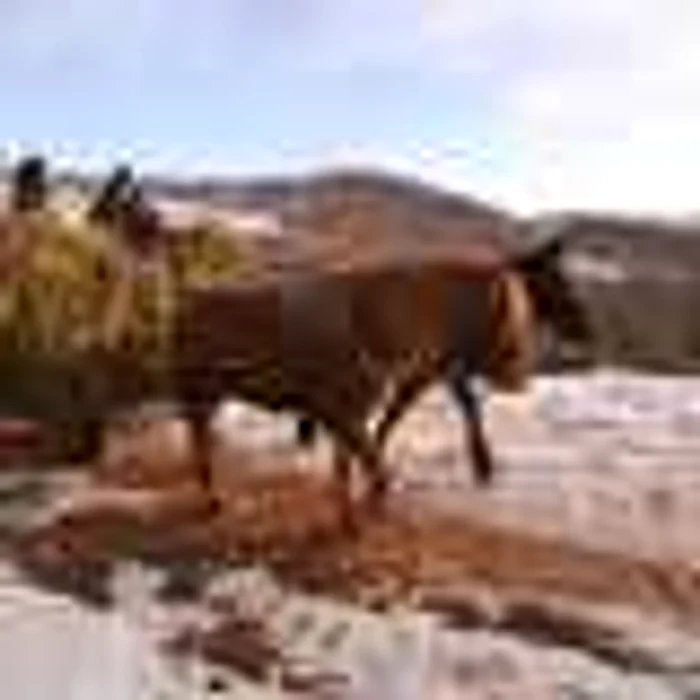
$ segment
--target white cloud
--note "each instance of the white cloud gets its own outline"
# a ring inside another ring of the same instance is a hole
[[[342,4],[319,0],[205,0],[193,4],[178,0],[139,3],[134,0],[70,0],[61,4],[48,0],[25,0],[0,6],[0,58],[37,65],[70,55],[94,64],[140,66],[150,58],[165,55],[184,64],[224,65],[240,42],[307,70],[330,70],[398,66],[440,79],[447,74],[464,93],[464,109],[493,120],[490,129],[513,146],[498,171],[487,162],[477,163],[449,142],[468,139],[470,134],[444,134],[445,142],[428,148],[408,143],[403,157],[380,145],[359,144],[363,162],[377,162],[408,169],[507,202],[522,210],[579,206],[681,211],[700,208],[700,6],[687,0],[494,0],[484,4],[458,0],[419,0],[419,6],[402,0],[349,0]],[[305,154],[301,160],[338,159],[338,154]],[[358,161],[346,151],[342,158]]]
[[[387,0],[380,4],[369,0],[352,0],[338,5],[322,0],[201,0],[193,4],[185,0],[104,0],[98,3],[91,0],[26,0],[0,4],[0,55],[22,65],[44,65],[68,55],[77,55],[102,67],[134,60],[144,64],[165,59],[178,63],[197,62],[205,55],[222,66],[239,50],[253,62],[257,56],[269,56],[314,68],[342,68],[383,59],[413,44],[411,16],[402,0]]]
[[[5,5],[0,11],[0,37],[2,41],[1,51],[4,62],[13,64],[18,68],[41,68],[54,62],[69,58],[101,63],[129,53],[142,37],[144,26],[145,13],[138,5],[127,2],[114,2],[96,3],[89,0],[72,0],[62,3],[57,3],[50,0],[31,0],[25,3]]]
[[[538,208],[591,207],[680,212],[700,208],[697,182],[700,171],[700,5],[679,0],[588,0],[584,4],[559,0],[497,0],[490,6],[469,4],[456,0],[425,0],[423,34],[439,69],[491,78],[492,95],[501,126],[519,145],[517,163],[505,176],[515,204],[525,211]]]

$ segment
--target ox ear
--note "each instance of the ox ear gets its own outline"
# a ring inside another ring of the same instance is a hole
[[[564,240],[560,237],[555,237],[519,255],[515,261],[516,267],[524,271],[537,271],[556,263],[563,252],[564,248]]]

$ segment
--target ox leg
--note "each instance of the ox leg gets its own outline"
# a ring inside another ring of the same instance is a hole
[[[354,529],[354,522],[352,517],[351,500],[351,476],[352,454],[346,445],[338,441],[335,445],[334,450],[334,460],[333,465],[337,503],[339,504],[341,523],[345,529]]]
[[[434,380],[440,369],[433,363],[418,363],[403,379],[396,381],[396,388],[392,395],[376,428],[375,438],[379,451],[383,449],[393,430],[405,414],[419,397]]]
[[[364,425],[355,431],[351,431],[347,438],[348,447],[359,459],[368,481],[367,504],[371,510],[379,512],[383,509],[389,485],[389,477],[377,443],[370,438]]]
[[[76,426],[69,428],[71,432],[69,439],[67,459],[71,462],[88,463],[97,459],[100,455],[102,445],[103,431],[104,427],[102,421],[96,418],[89,418],[81,421]]]
[[[185,417],[189,426],[193,450],[194,468],[202,490],[207,500],[208,509],[212,512],[218,511],[218,502],[215,496],[212,471],[212,437],[210,432],[211,406],[207,405],[188,406]]]
[[[300,446],[308,448],[312,447],[317,438],[318,432],[318,426],[314,419],[308,416],[302,416],[297,420],[296,427],[296,434],[297,442]]]
[[[382,511],[388,487],[388,475],[375,440],[371,439],[362,420],[351,421],[324,418],[323,422],[334,437],[335,447],[335,473],[339,485],[343,490],[344,503],[349,504],[350,494],[350,468],[352,457],[358,458],[369,482],[366,503],[372,511]]]
[[[456,400],[463,414],[468,432],[468,442],[470,450],[476,483],[480,486],[488,485],[493,479],[494,468],[491,454],[484,430],[481,406],[469,382],[470,377],[461,367],[457,367],[449,374],[449,383],[450,391]]]

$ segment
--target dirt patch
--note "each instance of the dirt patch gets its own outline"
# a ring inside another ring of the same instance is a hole
[[[535,646],[572,649],[624,673],[669,673],[687,663],[654,647],[658,629],[675,628],[697,633],[700,595],[700,576],[687,565],[594,552],[553,537],[548,538],[464,518],[449,517],[394,497],[384,518],[358,512],[358,528],[352,535],[341,528],[332,485],[328,477],[291,471],[263,473],[241,470],[219,481],[225,509],[216,519],[209,516],[197,484],[187,481],[167,487],[133,488],[106,484],[104,474],[75,492],[11,542],[15,562],[41,587],[65,593],[86,604],[104,607],[117,603],[113,583],[116,567],[127,557],[159,567],[166,580],[154,591],[161,603],[192,601],[202,613],[195,625],[171,629],[160,648],[171,655],[198,656],[264,687],[271,683],[297,693],[344,686],[346,680],[314,658],[289,658],[288,637],[275,635],[275,615],[253,602],[251,610],[241,603],[241,591],[218,595],[209,586],[219,574],[252,564],[270,573],[285,600],[295,593],[313,594],[380,613],[398,605],[433,613],[447,626],[464,630],[482,629],[516,636]],[[615,617],[615,609],[632,609],[653,623],[648,629]],[[211,682],[224,689],[227,676],[216,671]]]
[[[164,490],[118,490],[87,493],[80,504],[66,509],[18,538],[15,549],[24,568],[61,571],[135,556],[160,564],[208,559],[238,564],[261,563],[269,567],[286,587],[345,599],[370,608],[381,608],[399,601],[420,602],[428,590],[434,607],[440,592],[471,584],[505,595],[531,592],[599,603],[625,604],[693,623],[700,608],[700,574],[682,563],[651,561],[585,550],[557,540],[412,508],[396,500],[383,518],[360,516],[357,533],[351,535],[341,530],[330,483],[321,477],[297,473],[239,475],[228,480],[225,510],[215,521],[206,517],[196,486]]]
[[[286,651],[280,639],[261,616],[245,613],[229,601],[226,612],[216,621],[207,627],[189,626],[164,642],[162,648],[165,653],[178,656],[200,655],[212,664],[234,671],[256,684],[268,684],[274,679],[283,691],[293,693],[320,693],[332,689],[343,690],[351,681],[350,675],[339,670],[325,669],[307,659],[295,657]],[[212,682],[222,687],[226,682],[222,677],[212,676]]]
[[[223,666],[234,668],[244,676],[256,682],[268,681],[271,668],[281,660],[281,650],[276,646],[263,622],[230,614],[222,621],[217,623],[207,630],[200,630],[194,627],[188,627],[164,644],[164,649],[167,653],[180,655],[200,653],[211,662]]]

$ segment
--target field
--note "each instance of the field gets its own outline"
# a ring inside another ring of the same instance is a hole
[[[696,454],[700,441],[700,378],[600,371],[586,375],[537,378],[523,397],[487,396],[487,427],[497,459],[496,483],[487,490],[473,486],[459,413],[437,386],[403,422],[388,447],[394,485],[386,518],[361,514],[355,538],[340,530],[329,477],[330,446],[326,440],[306,453],[294,445],[292,420],[229,403],[218,417],[215,483],[226,506],[217,519],[206,515],[195,482],[183,425],[164,413],[140,414],[111,427],[102,457],[93,464],[17,463],[0,468],[0,650],[7,698],[189,699],[193,697],[393,699],[502,698],[699,698],[700,687],[700,547],[695,526],[700,507]],[[298,243],[268,240],[259,251],[204,225],[185,230],[166,247],[164,274],[125,288],[106,241],[50,219],[38,221],[41,246],[28,247],[24,271],[6,290],[0,354],[6,408],[50,420],[59,450],[85,411],[131,394],[152,396],[150,385],[129,387],[120,368],[114,342],[127,338],[140,372],[156,386],[170,307],[161,293],[193,277],[242,274],[260,263],[293,264]],[[682,304],[652,314],[673,323],[678,333],[649,324],[651,300],[666,299],[656,278],[643,278],[650,300],[634,285],[607,297],[587,296],[613,361],[630,366],[630,351],[646,368],[687,369],[696,347]],[[300,229],[334,230],[339,239],[300,238],[307,255],[344,256],[379,240],[389,243],[413,216],[384,219],[373,205],[350,218],[345,193],[329,210],[324,204]],[[340,235],[348,221],[369,239]],[[685,286],[667,300],[690,300]],[[691,257],[683,246],[675,256],[685,264]],[[434,213],[455,208],[439,199]],[[653,245],[646,255],[655,261],[661,254]],[[642,257],[630,255],[632,273]]]
[[[363,521],[358,539],[352,542],[338,532],[327,488],[329,449],[325,442],[310,454],[292,446],[292,422],[231,404],[220,414],[217,483],[229,496],[226,511],[216,523],[204,520],[191,487],[186,456],[178,451],[179,424],[164,443],[163,428],[140,426],[140,436],[114,433],[104,464],[94,469],[7,470],[0,485],[5,561],[0,589],[0,654],[8,697],[47,698],[397,698],[692,698],[700,695],[700,541],[695,534],[700,505],[700,476],[695,465],[700,433],[700,380],[602,372],[589,375],[537,379],[526,397],[489,397],[487,423],[498,461],[498,478],[491,491],[473,488],[458,413],[439,388],[427,395],[399,428],[389,450],[396,485],[388,519]]]

